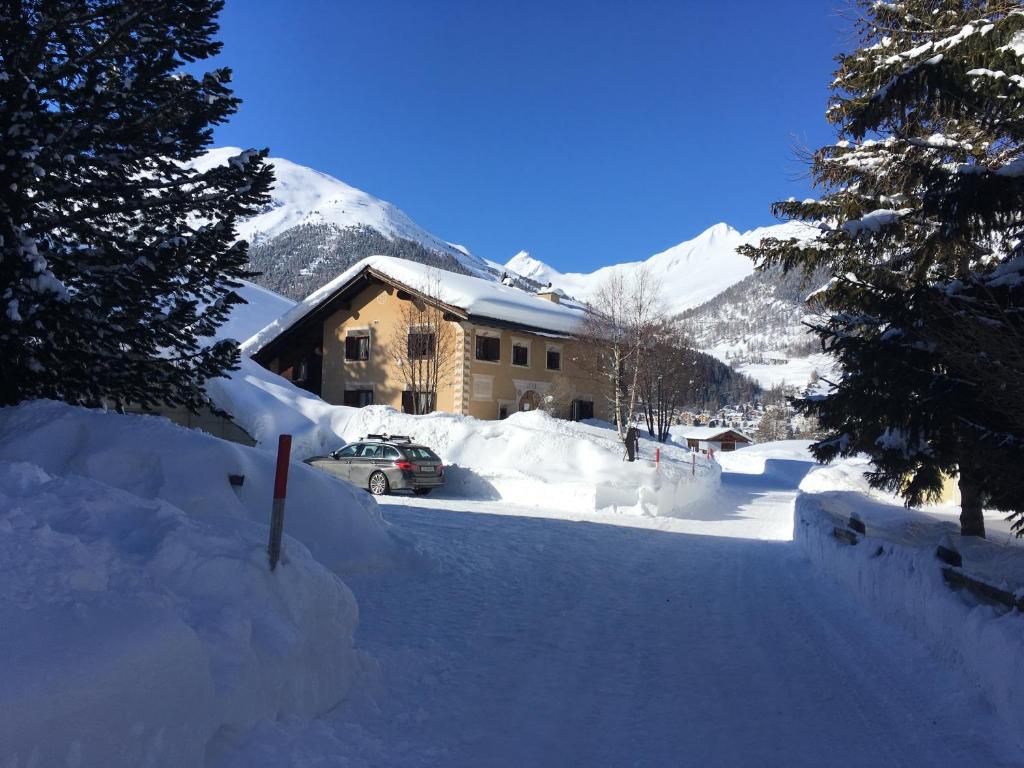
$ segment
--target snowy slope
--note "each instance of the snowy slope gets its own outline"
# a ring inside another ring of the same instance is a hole
[[[306,225],[329,225],[342,230],[363,227],[375,230],[389,239],[399,238],[416,242],[430,250],[451,256],[473,273],[487,272],[487,263],[462,246],[454,246],[426,231],[395,206],[328,175],[285,159],[272,157],[267,160],[274,168],[276,178],[270,206],[263,212],[240,223],[239,228],[240,236],[254,244],[266,242],[296,227]],[[234,147],[214,148],[192,164],[199,170],[226,164],[230,158],[240,153],[241,149]]]
[[[235,290],[247,303],[234,306],[227,321],[219,327],[216,334],[219,339],[232,339],[243,342],[270,322],[284,314],[294,307],[295,302],[275,292],[251,282],[242,280],[242,287]]]
[[[787,238],[804,236],[816,230],[800,224],[787,223],[741,233],[725,223],[718,223],[691,240],[685,241],[642,262],[632,262],[604,267],[590,273],[563,273],[522,251],[506,263],[506,269],[544,284],[549,283],[578,299],[587,300],[609,276],[617,270],[645,265],[663,288],[670,312],[678,313],[705,302],[754,272],[752,262],[735,251],[739,245],[758,242],[765,237]]]

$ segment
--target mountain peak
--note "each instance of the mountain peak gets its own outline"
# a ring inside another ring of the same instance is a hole
[[[463,247],[456,247],[426,231],[395,205],[354,187],[334,177],[283,158],[270,157],[266,160],[275,170],[275,183],[271,193],[271,204],[264,210],[238,224],[239,236],[253,243],[266,242],[300,225],[328,225],[340,230],[363,228],[375,230],[389,240],[399,239],[413,241],[432,251],[452,257],[473,274],[487,273],[487,264]],[[192,167],[202,171],[225,163],[243,150],[234,147],[219,147],[210,150],[191,163]]]

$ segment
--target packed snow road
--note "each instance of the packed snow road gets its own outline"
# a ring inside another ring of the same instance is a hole
[[[1022,764],[1014,743],[999,735],[995,717],[958,672],[946,670],[906,636],[874,620],[837,587],[816,574],[790,543],[794,488],[805,469],[797,462],[779,462],[766,474],[725,473],[718,506],[687,520],[601,518],[561,520],[557,512],[519,509],[503,503],[392,499],[385,516],[419,539],[424,560],[410,569],[349,579],[363,612],[357,641],[368,656],[366,693],[319,720],[267,723],[212,750],[211,765],[230,766],[993,766]]]

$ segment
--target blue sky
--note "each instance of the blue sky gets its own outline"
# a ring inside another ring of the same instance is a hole
[[[816,147],[832,137],[823,117],[835,52],[850,44],[849,24],[838,14],[839,0],[677,0],[673,2],[494,2],[406,0],[228,0],[222,19],[223,63],[234,68],[236,93],[245,101],[239,113],[215,135],[219,144],[271,147],[271,153],[326,172],[397,205],[436,236],[467,245],[481,256],[504,262],[522,248],[565,271],[586,271],[608,263],[645,258],[723,220],[742,230],[770,223],[770,201],[809,193],[804,168],[794,157],[794,142]]]

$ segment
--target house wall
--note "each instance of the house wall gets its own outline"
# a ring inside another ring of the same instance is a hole
[[[446,376],[437,393],[437,410],[471,415],[481,419],[497,419],[503,407],[511,414],[526,406],[537,407],[548,395],[554,399],[549,403],[555,415],[568,419],[573,398],[593,401],[595,418],[609,418],[600,380],[590,379],[574,360],[576,341],[453,321],[455,351]],[[403,301],[392,286],[372,284],[324,321],[321,397],[329,403],[343,404],[345,389],[365,386],[374,389],[374,404],[386,404],[401,410],[404,381],[390,351],[397,334],[404,339]],[[345,341],[348,331],[370,329],[369,361],[345,361]],[[497,336],[500,340],[500,360],[493,362],[475,359],[477,335]],[[517,366],[512,364],[513,339],[529,347],[528,366]],[[549,371],[546,367],[546,353],[549,347],[562,351],[562,371]]]
[[[464,372],[463,389],[464,413],[482,419],[498,419],[504,407],[508,415],[520,410],[531,410],[539,406],[546,407],[557,417],[570,418],[572,399],[593,401],[595,418],[610,420],[601,380],[589,375],[579,364],[579,343],[572,339],[550,337],[518,331],[464,323]],[[495,362],[476,359],[477,336],[491,336],[500,338],[500,359]],[[527,366],[513,365],[513,344],[525,345],[529,350]],[[560,350],[562,365],[559,371],[547,370],[547,349]]]
[[[405,383],[398,365],[390,351],[396,334],[401,328],[403,340],[405,332],[402,309],[403,301],[398,298],[394,287],[377,284],[372,284],[353,298],[347,309],[340,309],[326,319],[323,326],[323,364],[321,397],[331,404],[343,404],[346,389],[366,386],[374,390],[374,404],[382,404],[401,409]],[[436,400],[437,410],[456,411],[456,391],[461,389],[461,379],[458,375],[458,366],[452,366],[452,370],[439,385]],[[366,330],[370,332],[369,361],[346,361],[345,356],[345,341],[348,331]],[[453,328],[457,339],[459,329]]]

